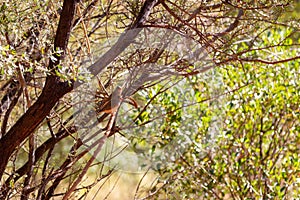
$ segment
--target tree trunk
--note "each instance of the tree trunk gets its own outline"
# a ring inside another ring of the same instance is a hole
[[[27,111],[14,125],[0,140],[0,147],[2,154],[0,157],[0,177],[2,177],[9,159],[15,148],[19,146],[29,135],[33,133],[38,126],[44,119],[59,100],[62,96],[72,90],[72,84],[66,82],[62,82],[57,76],[53,75],[48,75],[44,88],[41,94],[37,100]],[[67,47],[68,42],[73,20],[75,13],[76,8],[77,0],[65,0],[63,6],[62,12],[58,26],[54,43],[54,49],[59,51],[65,52]],[[60,56],[54,53],[56,60],[54,63],[51,59],[48,68],[52,73],[55,70],[56,66],[59,62],[64,56],[63,52]]]

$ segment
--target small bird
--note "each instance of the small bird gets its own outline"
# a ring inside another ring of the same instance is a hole
[[[111,137],[113,135],[117,132],[118,132],[122,135],[120,132],[120,128],[116,125],[116,113],[118,110],[122,102],[124,102],[128,103],[132,105],[136,108],[138,108],[138,106],[135,100],[131,97],[123,97],[122,94],[123,88],[119,86],[117,86],[113,92],[108,97],[104,97],[99,103],[96,107],[96,112],[99,114],[103,112],[104,114],[98,117],[97,118],[99,122],[102,122],[106,117],[110,115],[110,118],[105,129],[110,131],[106,133],[107,137]]]
[[[119,86],[116,87],[116,88],[109,97],[105,98],[102,100],[100,105],[97,109],[99,113],[102,112],[109,114],[112,114],[116,112],[120,105],[122,101],[122,88]]]

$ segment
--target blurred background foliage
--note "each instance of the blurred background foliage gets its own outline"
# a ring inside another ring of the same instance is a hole
[[[300,148],[299,144],[300,122],[300,90],[299,86],[300,74],[299,61],[293,61],[270,66],[258,63],[241,64],[238,62],[215,69],[223,79],[221,87],[223,91],[234,91],[224,95],[223,101],[219,105],[222,115],[215,111],[213,102],[191,106],[191,110],[185,114],[192,117],[181,121],[187,124],[191,123],[195,126],[188,137],[192,140],[189,147],[185,146],[185,151],[173,162],[169,160],[166,168],[156,170],[162,175],[161,182],[169,181],[158,194],[162,198],[175,199],[179,198],[190,199],[260,199],[292,199],[299,196],[299,172],[300,168],[299,159]],[[288,30],[282,29],[266,32],[265,42],[275,41],[277,38],[284,37],[289,34]],[[299,48],[273,48],[272,52],[285,52],[281,55],[284,59],[299,54]],[[254,52],[260,58],[269,57],[271,52]],[[216,117],[219,118],[217,135],[212,129]],[[200,106],[205,112],[195,112]],[[183,133],[179,126],[177,133]],[[209,140],[214,135],[214,141]],[[197,80],[202,80],[201,75]],[[195,81],[199,85],[201,81]],[[204,115],[199,117],[199,113]]]

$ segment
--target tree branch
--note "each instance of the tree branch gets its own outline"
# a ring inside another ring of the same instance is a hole
[[[136,20],[131,26],[131,27],[124,32],[113,47],[104,54],[101,58],[88,68],[90,72],[94,75],[96,75],[103,71],[106,67],[130,45],[140,32],[143,29],[139,29],[141,28],[143,24],[145,24],[146,20],[150,14],[150,12],[153,8],[158,2],[158,0],[146,0]]]
[[[0,148],[3,149],[2,154],[4,155],[0,157],[0,178],[3,175],[10,156],[18,145],[19,146],[38,126],[44,119],[59,100],[60,98],[73,89],[73,83],[63,82],[58,77],[53,74],[50,74],[47,78],[43,91],[37,100],[15,124],[0,141]],[[135,31],[127,31],[121,36],[116,44],[94,64],[89,69],[94,76],[106,68],[107,65],[111,62],[123,51],[128,47],[141,30],[142,29],[136,29],[143,25],[148,17],[152,8],[157,4],[158,0],[146,0],[137,18],[133,24],[129,29],[135,29]],[[64,3],[54,43],[54,49],[62,51],[61,55],[57,54],[54,54],[55,60],[50,60],[48,68],[50,70],[55,70],[56,66],[63,57],[66,50],[72,25],[73,18],[74,18],[77,0],[65,0]]]
[[[0,139],[0,147],[2,150],[2,155],[4,155],[0,157],[0,177],[2,177],[9,159],[10,155],[12,154],[16,147],[20,145],[38,126],[44,119],[62,96],[72,90],[72,85],[62,81],[56,76],[51,74],[47,78],[44,88],[41,94],[37,100],[27,111],[15,124],[7,133],[4,137]],[[54,48],[64,51],[66,50],[69,38],[72,22],[75,14],[75,10],[77,2],[76,0],[64,0],[63,8],[56,35],[54,43]],[[56,54],[55,53],[56,61],[50,60],[49,64],[48,69],[53,70],[62,58],[64,54],[60,55]]]

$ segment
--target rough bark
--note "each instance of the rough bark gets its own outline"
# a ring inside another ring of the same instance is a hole
[[[0,156],[0,176],[1,178],[11,155],[14,151],[27,137],[31,135],[41,122],[42,122],[59,100],[62,97],[73,89],[73,85],[68,82],[62,82],[56,75],[48,75],[43,91],[37,100],[6,134],[5,136],[0,139],[0,148],[2,151],[2,156]],[[63,9],[61,15],[54,43],[54,49],[64,52],[66,51],[67,46],[74,16],[77,2],[76,0],[64,0]],[[94,76],[100,72],[121,53],[124,49],[128,47],[133,40],[137,35],[139,31],[135,31],[128,35],[126,31],[122,37],[118,41],[113,48],[109,51],[93,65],[89,69]],[[131,29],[135,29],[140,27],[144,24],[152,9],[158,2],[158,0],[146,0],[137,18],[130,28]],[[48,68],[50,71],[54,70],[56,66],[63,57],[64,53],[60,54],[53,54],[57,61],[50,61]]]
[[[45,118],[61,97],[72,90],[72,84],[64,82],[54,75],[48,75],[44,88],[41,94],[37,100],[27,111],[14,125],[0,140],[0,148],[2,151],[2,156],[0,156],[0,177],[2,177],[9,159],[9,158],[15,149],[17,147],[32,133]],[[71,26],[74,17],[77,1],[75,0],[65,0],[63,5],[63,9],[61,15],[55,39],[54,46],[55,49],[60,49],[61,51],[65,51],[68,43]],[[57,59],[54,64],[51,60],[49,66],[49,70],[53,70],[63,56],[54,55]]]

